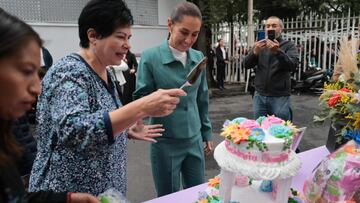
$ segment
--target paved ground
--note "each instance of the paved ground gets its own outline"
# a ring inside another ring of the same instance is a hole
[[[129,152],[128,171],[128,189],[127,196],[131,202],[136,203],[152,199],[156,197],[149,160],[149,144],[144,142],[138,142],[130,141],[128,148]],[[252,101],[250,95],[244,95],[242,92],[243,87],[235,85],[227,85],[228,89],[222,91],[216,90],[212,91],[212,97],[210,101],[210,116],[213,126],[213,131],[215,144],[219,143],[224,139],[219,136],[219,134],[221,127],[225,119],[230,119],[241,116],[244,117],[252,117]],[[312,124],[312,118],[318,107],[318,95],[292,95],[292,101],[294,117],[294,123],[298,126],[306,126],[307,128],[305,135],[300,144],[300,149],[302,151],[314,148],[325,144],[328,131],[328,125],[319,126]],[[206,160],[206,179],[210,178],[219,173],[219,169],[211,154]]]

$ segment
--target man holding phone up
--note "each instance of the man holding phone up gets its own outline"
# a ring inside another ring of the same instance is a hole
[[[292,120],[291,106],[290,101],[291,89],[290,74],[295,71],[297,67],[299,59],[299,55],[295,44],[287,40],[282,39],[281,35],[283,27],[282,20],[275,16],[271,16],[266,20],[265,31],[267,35],[267,39],[257,40],[255,43],[253,48],[246,57],[244,62],[247,69],[255,68],[255,93],[253,99],[253,109],[255,118],[268,115],[274,115],[285,120]]]

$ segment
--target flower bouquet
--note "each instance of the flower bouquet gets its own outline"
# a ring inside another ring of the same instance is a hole
[[[341,42],[339,54],[339,58],[336,68],[340,69],[342,73],[338,80],[325,83],[324,87],[324,91],[320,97],[320,102],[321,110],[319,114],[314,116],[314,122],[318,123],[322,123],[327,120],[333,121],[331,122],[340,125],[340,129],[336,134],[336,141],[341,142],[344,137],[360,141],[359,133],[360,125],[360,74],[357,67],[356,50],[353,45],[353,44],[344,39]]]
[[[339,55],[339,60],[337,64],[342,73],[338,81],[331,82],[324,85],[324,92],[320,97],[321,112],[318,116],[314,116],[314,121],[320,123],[330,119],[334,123],[339,124],[343,124],[338,134],[337,141],[341,141],[344,138],[352,139],[327,157],[319,164],[305,183],[303,189],[307,202],[312,203],[329,203],[345,201],[350,201],[358,202],[358,192],[360,189],[360,101],[360,74],[357,67],[356,54],[355,49],[351,42],[342,39]]]

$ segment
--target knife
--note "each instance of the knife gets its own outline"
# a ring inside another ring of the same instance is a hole
[[[180,88],[181,89],[183,89],[188,86],[192,86],[197,80],[200,75],[202,70],[206,68],[205,67],[207,62],[207,57],[204,57],[197,63],[187,76],[186,81]]]

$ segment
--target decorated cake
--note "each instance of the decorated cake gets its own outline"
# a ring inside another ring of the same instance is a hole
[[[261,190],[256,190],[255,193],[251,190],[255,187],[258,182],[252,180],[247,177],[243,176],[236,176],[235,182],[235,186],[233,188],[234,193],[237,193],[232,196],[245,196],[242,201],[238,201],[234,200],[229,203],[233,203],[252,202],[261,203],[267,203],[271,201],[271,197],[264,196],[261,194]],[[206,191],[201,191],[198,195],[198,199],[195,203],[224,203],[220,197],[220,184],[221,180],[220,177],[216,176],[208,180],[208,186]],[[289,191],[287,203],[305,203],[305,197],[295,190],[291,188]],[[243,194],[250,191],[253,195],[245,195]],[[247,186],[247,189],[242,189]],[[257,196],[254,199],[254,195]],[[239,199],[238,197],[233,199]],[[271,195],[273,194],[275,193],[271,193]]]
[[[301,167],[300,159],[298,158],[293,150],[301,133],[291,122],[283,120],[274,116],[269,116],[265,117],[261,117],[256,120],[247,119],[242,117],[231,120],[228,120],[224,123],[221,135],[226,139],[217,146],[214,153],[214,157],[221,169],[220,176],[222,181],[219,192],[221,200],[225,203],[235,200],[240,200],[239,194],[243,192],[244,196],[249,196],[253,190],[255,196],[259,196],[259,194],[267,192],[272,194],[266,194],[263,199],[259,198],[258,202],[271,203],[269,202],[284,203],[288,202],[288,192],[290,191],[291,179]],[[235,183],[239,178],[243,180],[247,178],[255,182],[250,186],[243,186],[242,191],[237,191],[236,194],[232,194],[232,190]],[[250,201],[241,199],[239,202]]]

